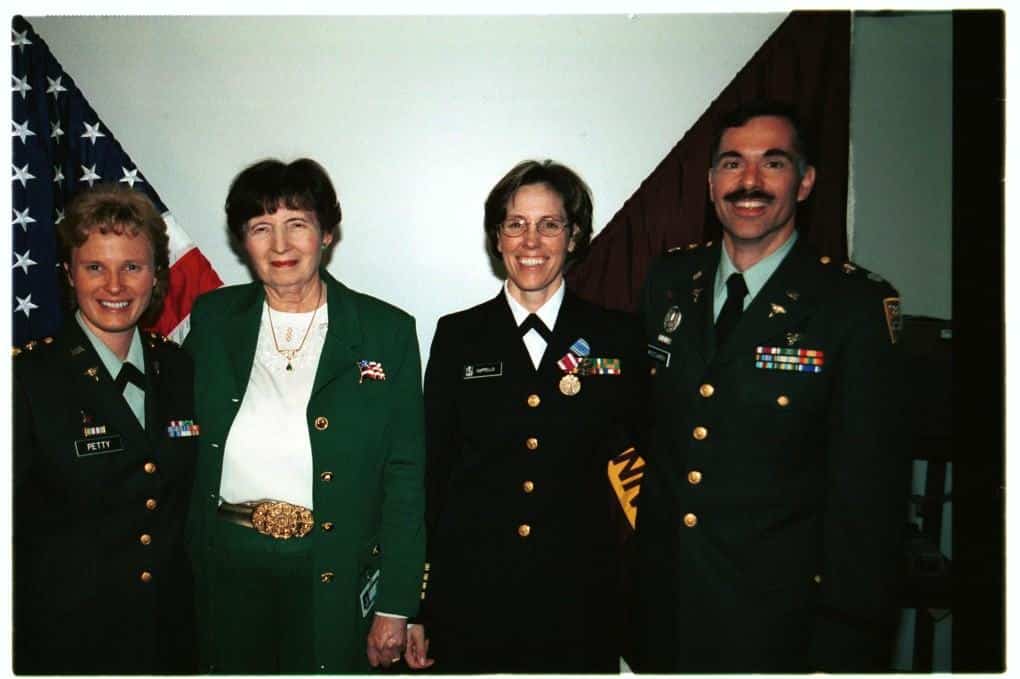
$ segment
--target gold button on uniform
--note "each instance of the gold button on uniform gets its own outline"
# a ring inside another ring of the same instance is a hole
[[[650,370],[650,375],[654,376],[655,375],[657,371],[656,367],[651,367]]]
[[[517,532],[520,537],[527,537],[531,534],[531,529],[530,525],[526,524],[521,524],[518,528]]]
[[[531,480],[526,480],[522,485],[523,490],[525,493],[529,493],[533,492],[534,488],[534,484]]]
[[[526,440],[526,447],[530,450],[536,450],[539,444],[537,438],[531,437]]]
[[[332,582],[335,576],[335,573],[331,571],[327,571],[320,574],[320,579],[322,583],[327,584]]]
[[[323,522],[321,525],[321,529],[325,532],[331,532],[334,528],[334,524],[331,522]]]
[[[711,397],[714,393],[714,386],[708,383],[702,384],[699,388],[699,392],[702,397],[707,398]]]
[[[323,416],[317,416],[314,421],[314,426],[317,430],[322,431],[327,429],[329,425],[329,422],[327,418]]]
[[[698,520],[696,515],[692,513],[688,513],[684,515],[683,520],[684,524],[688,527],[693,527],[697,525]]]
[[[158,505],[157,501],[153,498],[146,499],[145,505],[146,509],[150,510],[155,510]]]
[[[538,406],[541,401],[540,397],[536,394],[532,394],[528,396],[527,401],[528,406],[534,408]]]
[[[778,405],[781,407],[785,407],[789,405],[790,401],[789,397],[785,395],[780,395],[776,400]]]
[[[326,483],[332,482],[333,477],[333,473],[330,471],[325,471],[320,474],[321,480]]]
[[[708,435],[708,429],[702,426],[696,426],[693,431],[693,437],[697,440],[704,440]]]
[[[139,540],[142,545],[147,545],[151,544],[152,540],[151,536],[148,534],[140,534]]]
[[[152,474],[156,472],[157,468],[154,462],[146,462],[143,466],[144,471],[148,474]]]
[[[828,256],[822,256],[819,261],[823,264],[828,264],[831,262],[831,258]]]
[[[143,571],[140,575],[140,580],[144,583],[150,583],[153,577],[150,571]]]
[[[822,581],[822,577],[820,574],[816,574],[815,576],[814,574],[813,580],[816,584],[820,584]]]
[[[691,470],[687,476],[688,482],[693,485],[696,485],[700,483],[702,479],[702,473],[697,470]]]

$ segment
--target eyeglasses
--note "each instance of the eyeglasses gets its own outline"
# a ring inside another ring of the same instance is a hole
[[[560,235],[568,225],[564,221],[551,218],[542,218],[535,225],[537,232],[544,237],[555,237]],[[512,238],[519,237],[526,233],[530,224],[527,220],[518,218],[505,221],[499,225],[499,229],[503,236]]]

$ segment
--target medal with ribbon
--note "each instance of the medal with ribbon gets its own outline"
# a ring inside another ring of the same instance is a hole
[[[590,347],[586,340],[580,338],[571,345],[569,350],[562,358],[557,361],[557,365],[564,373],[559,383],[559,389],[565,396],[573,396],[580,392],[581,382],[577,375],[578,370],[585,358],[590,352]]]

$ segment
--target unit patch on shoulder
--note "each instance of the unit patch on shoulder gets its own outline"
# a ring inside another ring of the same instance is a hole
[[[896,344],[902,329],[901,301],[899,297],[889,297],[883,299],[883,304],[887,326],[890,336],[891,343]]]

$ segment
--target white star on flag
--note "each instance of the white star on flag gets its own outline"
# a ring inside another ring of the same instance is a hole
[[[57,207],[55,217],[54,224],[58,224],[62,222],[65,217],[64,211],[58,208]]]
[[[15,296],[18,303],[14,310],[14,314],[20,311],[25,313],[26,317],[30,317],[30,311],[39,307],[31,301],[32,294],[30,294],[23,298]]]
[[[62,168],[58,165],[54,165],[54,177],[53,179],[54,183],[60,182],[64,180],[64,176],[62,170]]]
[[[27,180],[37,178],[28,171],[29,165],[25,163],[24,167],[20,168],[12,164],[12,167],[14,171],[14,176],[12,177],[12,181],[20,181],[24,188],[27,184]]]
[[[27,38],[27,30],[19,32],[12,29],[12,33],[14,34],[14,39],[12,43],[12,47],[18,47],[19,51],[23,53],[24,47],[33,43]]]
[[[67,89],[61,85],[62,75],[54,79],[47,77],[48,87],[45,94],[53,94],[55,99],[58,99],[59,93],[68,91]]]
[[[25,274],[29,273],[27,268],[38,263],[30,259],[30,251],[26,251],[24,254],[14,253],[17,259],[12,268],[16,269],[21,268]]]
[[[83,173],[80,181],[87,182],[91,188],[94,182],[101,179],[100,175],[96,174],[95,170],[96,164],[94,164],[90,167],[86,167],[85,165],[81,165],[81,169]]]
[[[135,182],[143,183],[143,180],[138,177],[138,172],[137,168],[130,171],[123,167],[122,170],[124,177],[119,180],[120,183],[128,183],[133,190]]]
[[[94,126],[90,126],[88,123],[84,123],[85,131],[81,136],[81,138],[89,138],[94,146],[98,137],[105,136],[107,135],[99,131],[100,123],[97,121]]]
[[[12,223],[12,226],[20,225],[26,233],[28,229],[28,224],[37,222],[36,220],[29,216],[29,208],[26,208],[24,211],[20,212],[14,208],[15,218]]]
[[[59,140],[59,137],[65,134],[60,125],[60,120],[51,123],[51,132],[50,137],[54,138]]]
[[[20,124],[13,121],[12,122],[14,129],[12,133],[12,137],[15,136],[19,137],[22,143],[25,143],[27,136],[35,136],[35,133],[29,129],[27,119],[24,123]]]
[[[21,79],[18,78],[12,74],[12,77],[14,81],[14,85],[12,91],[20,93],[23,100],[25,99],[27,91],[31,90],[32,88],[28,83],[28,77]]]

